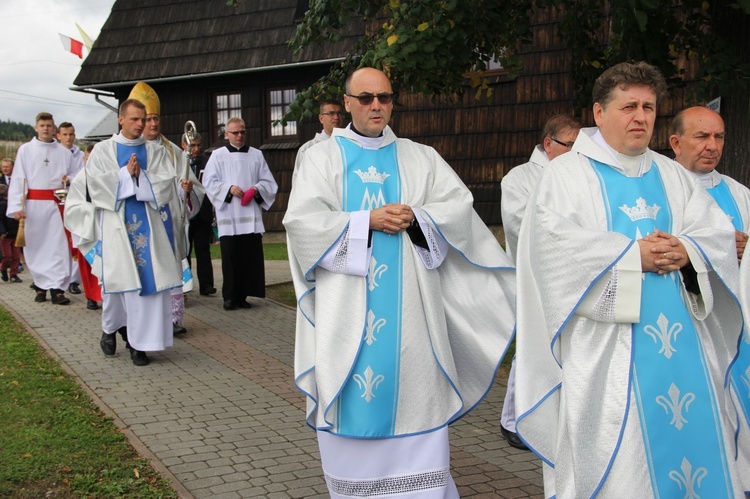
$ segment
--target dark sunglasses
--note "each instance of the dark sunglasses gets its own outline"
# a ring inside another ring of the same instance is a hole
[[[362,93],[364,94],[357,95],[345,94],[350,97],[358,99],[361,105],[366,106],[371,104],[376,97],[380,103],[380,104],[387,105],[391,103],[393,99],[394,93],[380,93],[375,95],[368,93]]]
[[[227,131],[227,133],[229,133],[235,136],[239,135],[243,135],[247,134],[247,130],[241,130],[239,131]]]

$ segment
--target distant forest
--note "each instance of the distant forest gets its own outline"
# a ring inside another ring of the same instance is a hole
[[[0,140],[11,141],[18,141],[25,142],[36,136],[36,133],[33,126],[8,120],[8,121],[0,120]]]

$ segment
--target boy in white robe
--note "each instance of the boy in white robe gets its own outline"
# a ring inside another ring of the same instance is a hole
[[[70,284],[72,267],[71,246],[63,224],[61,208],[54,192],[67,186],[68,178],[75,174],[75,167],[70,151],[54,141],[55,127],[53,116],[48,113],[39,113],[36,118],[37,137],[19,148],[13,173],[13,181],[9,188],[7,214],[18,220],[26,218],[25,227],[26,245],[24,251],[25,260],[33,276],[37,302],[44,302],[49,289],[52,304],[66,305],[71,301],[63,294]]]

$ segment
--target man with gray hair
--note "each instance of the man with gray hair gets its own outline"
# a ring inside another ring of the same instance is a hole
[[[734,422],[725,407],[729,395],[724,385],[742,330],[741,312],[736,298],[738,283],[733,230],[724,213],[682,167],[648,148],[653,132],[658,100],[667,88],[659,69],[643,62],[622,63],[605,70],[594,84],[592,113],[598,127],[581,129],[571,152],[557,158],[545,170],[525,214],[518,245],[517,357],[517,429],[524,442],[544,460],[545,497],[683,497],[686,493],[708,497],[741,497],[741,469],[735,459]]]
[[[502,178],[501,215],[506,244],[505,248],[508,255],[515,260],[518,238],[524,213],[529,199],[545,167],[555,158],[571,149],[582,125],[579,119],[569,115],[557,114],[547,120],[542,130],[539,143],[534,149],[528,162],[515,167]],[[509,374],[507,388],[502,410],[501,433],[511,446],[524,450],[528,450],[516,433],[515,408],[515,358]]]
[[[261,151],[246,145],[247,133],[244,121],[238,117],[232,117],[226,123],[225,136],[229,144],[213,152],[204,170],[203,181],[207,195],[215,208],[221,248],[223,283],[222,291],[225,310],[231,310],[251,308],[251,304],[246,301],[247,296],[265,297],[265,280],[262,236],[265,231],[261,209],[268,210],[274,202],[278,187]]]

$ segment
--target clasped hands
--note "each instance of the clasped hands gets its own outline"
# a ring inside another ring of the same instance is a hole
[[[685,248],[681,241],[676,237],[670,234],[656,230],[655,232],[637,241],[640,247],[642,271],[647,272],[655,272],[659,274],[664,274],[678,270],[688,264],[690,261]]]
[[[411,225],[415,218],[415,216],[410,206],[403,204],[393,203],[370,211],[370,223],[369,228],[372,230],[381,231],[390,234],[396,234],[404,231]]]

